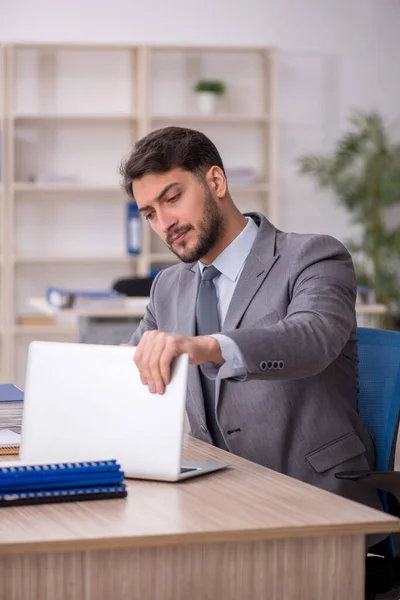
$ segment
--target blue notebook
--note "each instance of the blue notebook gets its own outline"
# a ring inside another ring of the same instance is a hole
[[[14,385],[12,384],[0,384],[0,402],[22,402],[24,399],[24,392]]]
[[[58,490],[5,493],[0,493],[0,507],[62,502],[77,501],[96,500],[118,498],[123,498],[127,496],[126,485],[123,484],[118,486],[109,486],[81,487],[65,490]]]
[[[109,472],[120,471],[120,465],[116,460],[94,461],[88,461],[64,463],[29,463],[17,460],[15,461],[6,461],[0,463],[0,482],[4,479],[18,477],[32,480],[41,477],[50,477],[57,474],[63,476],[68,476],[72,474],[88,474]]]
[[[7,506],[47,502],[56,502],[78,500],[100,499],[126,496],[126,487],[123,483],[124,474],[117,461],[113,460],[93,461],[67,463],[31,464],[15,461],[0,463],[0,506]]]

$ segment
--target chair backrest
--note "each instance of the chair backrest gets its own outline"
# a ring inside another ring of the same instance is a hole
[[[358,341],[359,369],[359,411],[362,418],[374,438],[376,449],[376,469],[385,471],[394,469],[394,462],[400,410],[400,332],[365,328],[357,328]],[[376,546],[374,552],[387,557],[395,557],[397,543],[393,535]],[[380,492],[384,511],[389,512],[388,498],[386,493]]]
[[[365,328],[358,328],[357,332],[358,340],[359,368],[359,410],[362,418],[374,438],[376,447],[376,470],[393,470],[395,449],[399,421],[400,405],[400,332]]]

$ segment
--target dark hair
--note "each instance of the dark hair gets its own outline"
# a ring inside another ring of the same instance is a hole
[[[150,133],[136,143],[130,156],[122,163],[120,171],[123,181],[122,185],[129,196],[133,197],[131,183],[148,173],[165,173],[175,168],[179,168],[193,173],[201,178],[207,169],[213,166],[218,166],[224,171],[222,160],[217,149],[211,140],[201,132],[183,127],[170,126]]]

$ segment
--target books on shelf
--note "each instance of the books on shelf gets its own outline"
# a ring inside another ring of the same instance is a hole
[[[46,294],[46,298],[49,305],[58,309],[80,309],[103,308],[122,308],[124,305],[124,297],[114,290],[85,290],[65,289],[54,287],[48,287]]]
[[[116,460],[107,460],[105,461],[95,461],[48,464],[29,463],[17,461],[9,461],[0,463],[0,506],[12,506],[17,505],[61,502],[105,499],[127,497],[126,485],[123,483],[124,473]]]
[[[0,429],[10,429],[19,434],[21,430],[24,393],[19,388],[12,384],[0,384]]]

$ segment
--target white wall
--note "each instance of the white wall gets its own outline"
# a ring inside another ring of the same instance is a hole
[[[280,94],[281,112],[279,173],[281,213],[278,225],[284,229],[327,232],[344,240],[351,232],[346,215],[329,194],[317,192],[312,183],[296,174],[295,158],[305,152],[327,150],[345,125],[350,108],[377,109],[389,120],[397,118],[400,105],[400,78],[398,74],[396,51],[399,47],[400,5],[399,0],[201,0],[148,0],[144,2],[127,0],[0,0],[0,41],[57,41],[74,42],[218,44],[225,45],[275,45],[280,51]]]

